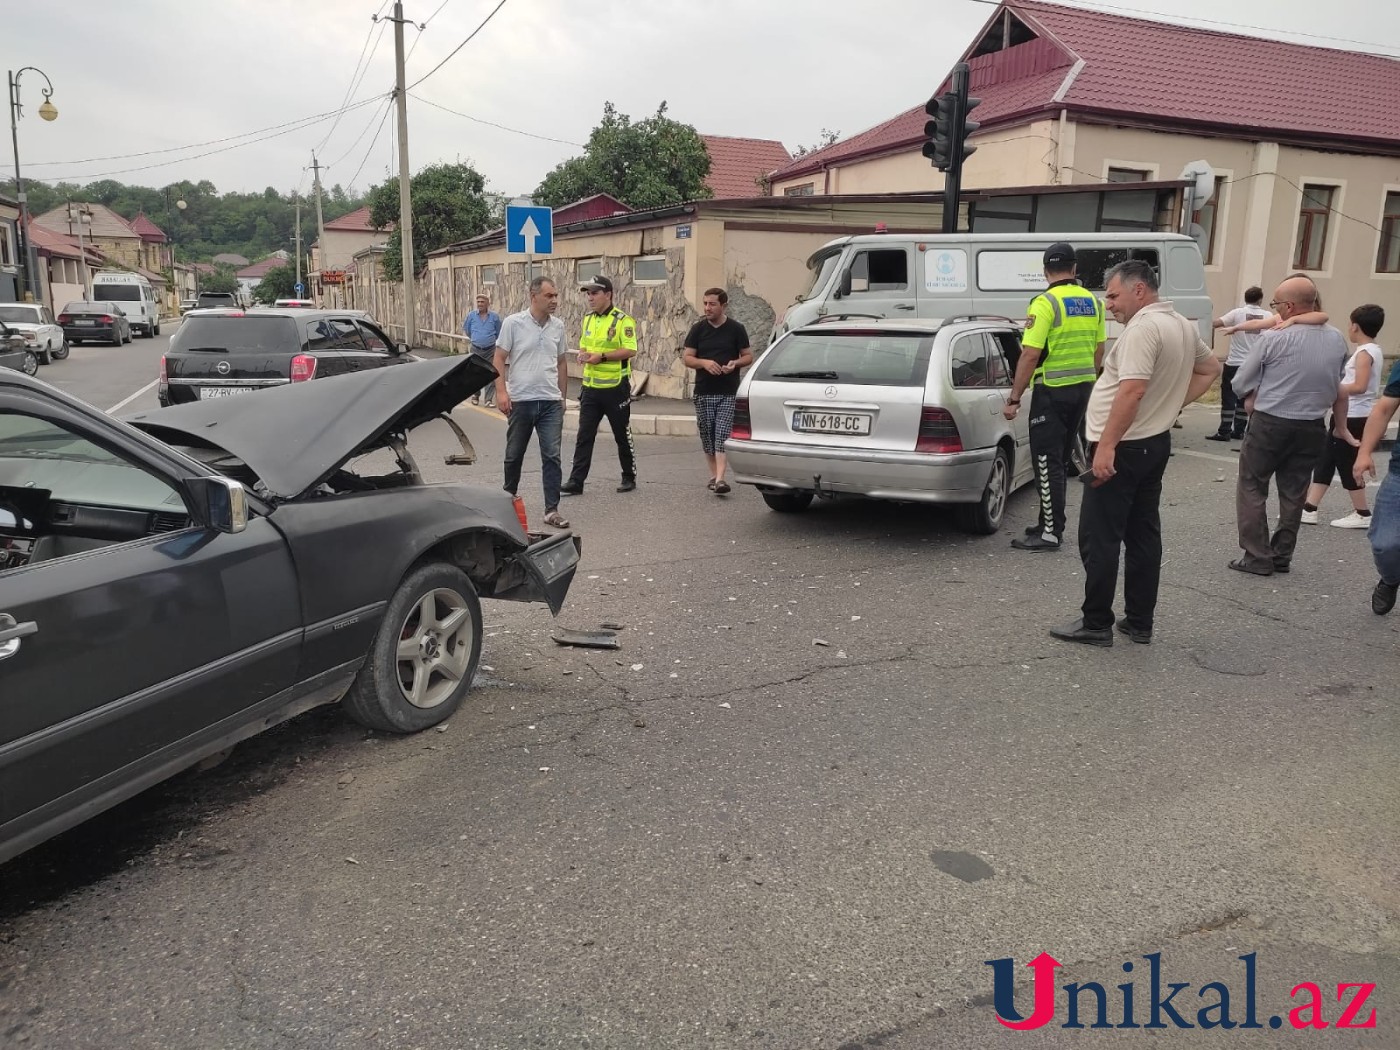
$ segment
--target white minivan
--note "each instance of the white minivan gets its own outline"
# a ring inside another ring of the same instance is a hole
[[[1158,271],[1162,298],[1171,300],[1179,312],[1197,322],[1203,339],[1210,344],[1213,313],[1200,248],[1190,236],[1149,231],[1121,233],[949,234],[882,234],[847,236],[828,242],[808,259],[812,283],[773,329],[772,339],[828,316],[945,319],[970,316],[995,316],[1024,321],[1029,301],[1046,287],[1041,256],[1051,244],[1062,240],[1075,246],[1081,283],[1091,291],[1103,292],[1105,272],[1118,262],[1133,258],[1149,262]],[[1111,342],[1122,328],[1109,317],[1108,334]]]
[[[160,333],[159,301],[148,279],[140,274],[126,271],[100,271],[93,276],[92,300],[99,302],[112,302],[118,305],[127,319],[133,334],[139,334],[149,338]]]

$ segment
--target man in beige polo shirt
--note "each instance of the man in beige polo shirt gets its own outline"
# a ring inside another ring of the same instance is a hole
[[[1221,373],[1220,363],[1198,333],[1195,323],[1177,313],[1169,302],[1159,300],[1157,275],[1149,264],[1134,259],[1115,266],[1107,275],[1105,302],[1109,313],[1126,328],[1103,359],[1103,373],[1096,383],[1087,408],[1085,426],[1092,464],[1079,515],[1079,546],[1086,577],[1082,618],[1049,633],[1060,640],[1111,647],[1120,550],[1126,549],[1124,573],[1124,617],[1116,623],[1119,631],[1138,644],[1150,644],[1162,562],[1160,503],[1163,478],[1171,451],[1171,429],[1181,409],[1201,396]]]

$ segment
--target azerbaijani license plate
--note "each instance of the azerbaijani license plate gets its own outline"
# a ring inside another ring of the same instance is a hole
[[[95,326],[97,322],[94,320],[86,320],[80,319],[73,322],[77,326]]]
[[[199,392],[201,400],[224,398],[245,393],[254,388],[244,387],[200,387]]]
[[[872,415],[864,413],[845,413],[802,411],[795,411],[792,420],[792,429],[796,432],[805,432],[862,435],[867,435],[871,432]]]

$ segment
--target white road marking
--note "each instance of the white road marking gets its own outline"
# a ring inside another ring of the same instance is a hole
[[[152,381],[129,396],[106,410],[106,414],[112,414],[129,404],[156,386],[159,381],[158,379]]]

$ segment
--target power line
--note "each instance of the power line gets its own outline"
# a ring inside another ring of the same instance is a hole
[[[302,130],[326,119],[331,119],[336,115],[336,111],[330,111],[315,119],[293,123],[297,126],[282,126],[286,129],[257,138],[197,154],[190,155],[145,165],[99,173],[79,175],[71,174],[44,177],[43,181],[51,182],[70,181],[87,181],[128,173],[147,170],[195,160],[266,141]],[[348,108],[347,113],[379,100],[383,96],[375,96],[355,104]]]
[[[382,113],[377,109],[373,112],[370,120],[351,145],[338,159],[325,167],[329,168],[338,167],[348,156],[356,150],[363,139],[376,122],[382,119]],[[385,105],[392,106],[392,92],[385,97]]]
[[[438,7],[420,24],[417,27],[419,31],[413,42],[406,56],[406,61],[411,58],[416,48],[423,38],[423,32],[436,16],[440,13],[450,0],[442,0]]]
[[[1289,35],[1334,42],[1360,45],[1369,49],[1372,54],[1377,47],[1390,51],[1400,51],[1400,45],[1377,44],[1377,42],[1330,36],[1303,31],[1283,30],[1278,27],[1267,27],[1207,18],[1176,12],[1176,17],[1190,21],[1236,29],[1246,29],[1271,35],[1268,39],[1278,39],[1271,34],[1283,32]],[[1160,16],[1161,12],[1118,6],[1093,0],[1075,0],[1074,4],[1059,4],[1063,7],[1088,9],[1095,8],[1135,16],[1148,16],[1147,20],[1170,26],[1177,24],[1163,21]],[[974,3],[997,7],[1002,6],[1002,0],[968,0]],[[1010,0],[1010,7],[1014,14],[1015,8],[1014,0]]]
[[[426,74],[408,86],[406,90],[410,90],[423,82],[439,70],[469,43],[492,19],[509,0],[499,0],[496,6],[469,35],[440,62]]]
[[[335,116],[339,111],[333,110],[327,112],[248,132],[221,138],[172,147],[129,154],[54,161],[25,161],[25,169],[41,166],[55,166],[97,163],[114,160],[134,159],[149,156],[153,156],[213,145],[287,128],[300,131],[292,125],[309,126],[321,120]],[[381,96],[374,96],[351,105],[345,111],[352,111],[370,102],[378,100]]]
[[[349,84],[340,104],[340,110],[334,123],[316,148],[315,152],[323,151],[338,126],[341,117],[357,82],[356,78],[360,71],[361,64],[365,62],[365,54],[376,28],[376,24],[373,20],[364,41],[354,69],[351,75]],[[381,33],[382,37],[382,26],[380,26]]]
[[[433,107],[474,122],[490,126],[510,133],[532,138],[586,149],[585,144],[533,133],[510,127],[487,120],[469,115],[424,98],[415,94],[409,96],[418,101]]]
[[[379,127],[356,171],[349,181],[347,185],[353,188],[359,175],[363,169],[369,157],[372,153],[389,115],[393,109],[392,104],[385,108]]]

